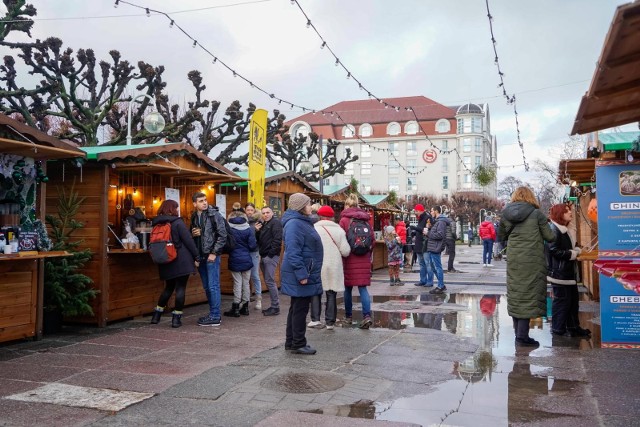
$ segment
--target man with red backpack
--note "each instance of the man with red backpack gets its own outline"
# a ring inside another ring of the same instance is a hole
[[[198,326],[219,326],[221,317],[220,266],[220,256],[227,241],[226,221],[219,212],[217,207],[208,205],[206,194],[198,192],[191,197],[196,210],[191,217],[191,232],[199,252],[200,258],[199,271],[207,297],[209,305],[209,314],[198,320]]]

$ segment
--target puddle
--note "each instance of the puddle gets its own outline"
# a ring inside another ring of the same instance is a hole
[[[585,352],[600,347],[600,329],[592,312],[580,312],[581,326],[592,330],[592,338],[586,339],[554,336],[550,332],[550,318],[531,319],[530,336],[542,343],[539,349],[515,348],[512,319],[507,312],[506,296],[457,293],[438,295],[424,293],[415,295],[372,296],[373,327],[393,329],[418,328],[432,328],[472,339],[480,346],[473,356],[453,364],[452,379],[438,385],[433,392],[386,402],[361,401],[354,405],[329,406],[317,412],[359,418],[415,423],[419,425],[459,425],[490,426],[532,422],[553,423],[554,418],[561,417],[566,419],[568,415],[541,411],[532,407],[534,401],[542,397],[570,395],[585,384],[580,382],[557,379],[552,376],[553,368],[537,365],[533,361],[570,348]],[[361,309],[356,292],[354,292],[354,321],[361,315]],[[343,309],[338,318],[345,316]]]

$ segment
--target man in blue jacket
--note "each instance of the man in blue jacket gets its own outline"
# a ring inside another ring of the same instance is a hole
[[[436,206],[431,209],[431,216],[436,219],[429,229],[427,236],[427,244],[426,251],[428,255],[428,259],[433,268],[429,275],[427,281],[432,283],[434,272],[439,284],[429,292],[432,294],[442,294],[446,289],[444,282],[444,277],[441,258],[441,254],[445,247],[445,241],[447,229],[447,219],[441,216],[441,210],[440,206]]]

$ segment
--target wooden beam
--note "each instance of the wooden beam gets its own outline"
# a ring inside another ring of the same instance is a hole
[[[632,81],[619,85],[597,91],[588,97],[590,98],[601,99],[606,97],[615,96],[619,96],[626,93],[636,92],[640,90],[640,78]]]
[[[584,115],[582,120],[591,120],[623,113],[632,113],[639,117],[640,113],[640,103],[632,105],[627,105],[611,109],[607,108],[597,112],[589,114]],[[637,120],[632,118],[629,122],[635,121]]]

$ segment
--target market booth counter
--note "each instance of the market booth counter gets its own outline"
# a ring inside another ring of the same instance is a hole
[[[44,258],[66,256],[67,252],[49,252],[40,250],[40,242],[35,231],[26,229],[34,223],[34,219],[43,219],[45,215],[44,205],[41,201],[48,179],[45,174],[47,160],[80,157],[84,157],[84,153],[73,146],[50,136],[4,115],[0,115],[0,163],[2,167],[0,193],[0,235],[2,233],[0,253],[0,342],[34,337],[39,338],[42,332],[42,315],[44,280]],[[9,234],[18,236],[11,245]]]
[[[151,219],[155,216],[162,201],[169,198],[178,201],[180,208],[180,214],[188,225],[193,206],[191,195],[199,191],[205,192],[211,205],[215,203],[215,187],[222,182],[243,181],[232,172],[187,144],[182,143],[148,145],[84,147],[88,161],[83,164],[62,163],[51,175],[46,197],[47,209],[51,212],[57,211],[57,187],[72,187],[84,201],[76,219],[86,225],[75,234],[84,240],[84,248],[92,249],[93,257],[82,272],[94,280],[94,288],[100,292],[93,302],[94,315],[73,320],[105,326],[109,322],[151,313],[164,286],[164,282],[160,280],[157,267],[146,250],[146,244],[151,228]],[[206,296],[198,274],[190,276],[187,288],[186,304],[206,302]],[[228,272],[221,275],[221,281],[231,280]],[[221,267],[227,264],[223,256]]]

